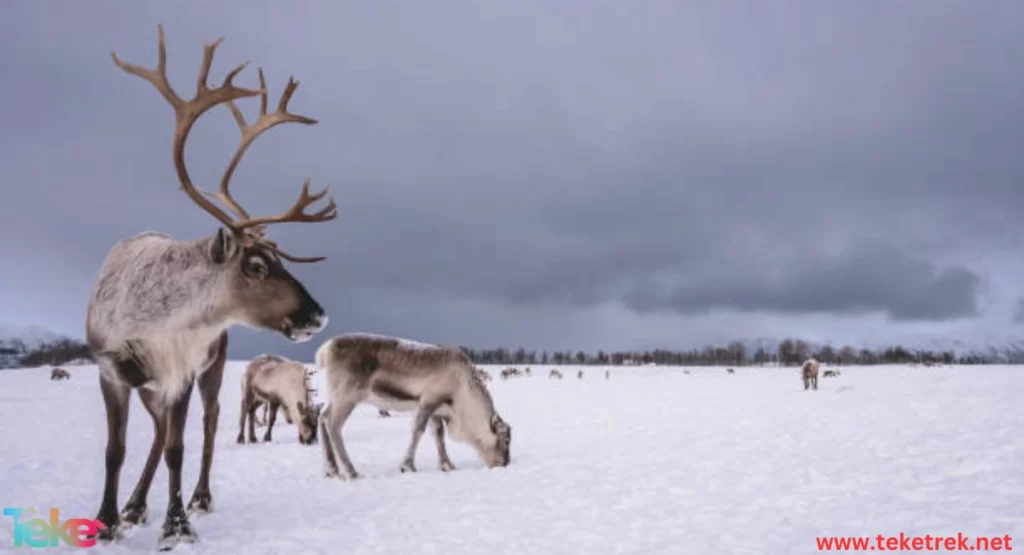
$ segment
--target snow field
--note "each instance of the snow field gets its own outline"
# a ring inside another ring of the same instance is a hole
[[[323,478],[321,446],[300,446],[295,429],[279,417],[272,444],[236,445],[242,362],[230,362],[226,371],[212,478],[214,513],[193,520],[200,543],[177,547],[175,553],[414,554],[681,553],[782,554],[816,553],[815,536],[936,535],[1010,535],[1024,547],[1024,415],[1021,409],[1024,370],[1011,366],[919,368],[889,367],[843,368],[840,378],[819,378],[820,391],[804,391],[798,368],[737,368],[734,376],[719,368],[636,367],[613,367],[606,382],[603,367],[583,367],[585,379],[576,379],[577,366],[561,366],[565,380],[548,380],[549,366],[533,365],[533,376],[499,380],[500,366],[484,366],[495,379],[488,384],[502,417],[512,425],[512,465],[487,470],[469,446],[448,442],[456,472],[440,473],[431,435],[425,434],[418,451],[416,474],[400,474],[398,468],[410,435],[410,415],[379,419],[375,407],[359,406],[342,432],[361,479],[350,483]],[[70,368],[72,380],[51,383],[48,369],[0,371],[0,441],[0,502],[5,507],[60,508],[61,518],[94,517],[100,502],[106,429],[95,366]],[[161,462],[149,498],[150,522],[119,543],[91,548],[92,553],[152,553],[167,500],[167,473]],[[152,439],[152,423],[134,395],[119,496],[122,507],[138,478]],[[184,493],[186,503],[199,473],[202,407],[194,394],[185,438]],[[0,522],[0,553],[13,545],[10,517]],[[312,382],[323,391],[323,374],[317,372]]]

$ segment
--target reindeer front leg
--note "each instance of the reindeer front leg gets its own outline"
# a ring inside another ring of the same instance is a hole
[[[443,418],[435,415],[432,419],[440,471],[446,472],[454,470],[455,468],[451,461],[447,452],[444,440],[444,426],[445,422]]]
[[[212,511],[212,496],[209,483],[210,473],[215,446],[215,440],[219,416],[219,394],[222,383],[226,354],[227,340],[225,334],[219,347],[217,357],[212,365],[199,378],[199,390],[203,404],[204,412],[203,420],[204,426],[204,438],[200,474],[188,506],[189,512],[207,513]]]
[[[263,442],[272,442],[272,430],[275,423],[279,407],[278,403],[268,403],[269,411],[266,420],[266,430],[263,437]]]
[[[191,382],[173,403],[168,412],[168,426],[164,454],[165,461],[169,474],[168,486],[169,492],[168,507],[157,545],[161,551],[171,550],[181,542],[194,543],[198,537],[189,522],[182,499],[182,485],[181,474],[183,458],[183,438],[191,394],[194,382]]]
[[[325,477],[338,477],[349,480],[356,479],[358,475],[349,458],[341,436],[341,429],[348,418],[358,404],[359,399],[342,399],[341,403],[333,402],[321,415],[319,423],[323,440],[325,471]]]
[[[415,472],[414,458],[416,449],[421,438],[430,419],[441,405],[441,402],[422,402],[418,410],[413,423],[413,429],[411,441],[406,452],[405,457],[400,467],[400,472]]]
[[[104,490],[101,505],[96,518],[106,527],[97,533],[97,540],[109,541],[120,537],[120,520],[117,507],[118,490],[120,471],[124,461],[126,448],[126,429],[128,417],[130,388],[125,385],[106,379],[101,373],[100,384],[106,411],[108,438],[106,449]]]
[[[132,494],[121,513],[121,518],[126,524],[135,525],[145,524],[148,514],[147,497],[154,476],[164,450],[166,431],[166,409],[159,394],[145,389],[140,389],[139,394],[144,406],[151,416],[154,424],[154,439],[142,473]]]

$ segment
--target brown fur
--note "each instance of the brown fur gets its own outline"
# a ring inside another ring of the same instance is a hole
[[[62,368],[56,367],[51,370],[51,380],[57,380],[57,381],[70,379],[71,376],[69,372]]]
[[[818,390],[818,374],[820,363],[814,359],[809,359],[802,364],[802,378],[806,391],[810,388],[814,390]]]

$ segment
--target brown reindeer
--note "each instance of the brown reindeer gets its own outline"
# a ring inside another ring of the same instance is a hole
[[[253,140],[281,123],[315,124],[315,120],[288,112],[288,104],[299,83],[290,79],[274,112],[267,114],[267,90],[261,69],[259,90],[235,86],[233,80],[247,65],[243,64],[229,72],[219,86],[209,87],[208,76],[216,49],[222,39],[205,44],[194,97],[185,100],[171,86],[167,77],[163,27],[159,27],[157,68],[147,69],[110,56],[119,68],[152,84],[174,111],[173,162],[180,190],[196,205],[224,225],[214,235],[194,240],[176,240],[162,233],[146,232],[124,240],[113,247],[102,264],[87,310],[86,339],[98,367],[108,427],[103,494],[97,518],[105,527],[97,536],[103,542],[121,537],[124,527],[145,523],[148,514],[147,495],[162,454],[168,470],[168,504],[157,545],[163,550],[197,539],[182,500],[183,435],[193,386],[197,383],[203,406],[203,443],[200,473],[187,510],[208,513],[212,508],[210,476],[220,406],[218,401],[226,355],[229,328],[236,323],[279,333],[292,342],[306,341],[327,326],[326,312],[282,262],[318,262],[320,257],[298,258],[281,251],[265,234],[268,225],[287,222],[322,223],[336,218],[337,209],[332,199],[319,212],[307,213],[306,208],[326,196],[327,190],[310,195],[308,178],[295,204],[279,215],[252,217],[229,193],[230,177]],[[221,179],[219,193],[209,193],[194,186],[185,163],[185,144],[197,119],[219,104],[228,107],[240,129],[241,140]],[[135,389],[154,423],[154,440],[140,478],[123,511],[118,512],[119,479],[124,460],[130,394]],[[261,96],[259,118],[249,125],[234,101]]]
[[[249,419],[248,438],[249,443],[256,443],[255,430],[256,410],[265,405],[269,411],[266,421],[266,430],[263,437],[264,442],[272,442],[272,433],[278,410],[283,409],[287,423],[297,423],[300,443],[307,445],[316,444],[318,411],[311,395],[316,392],[309,384],[313,372],[308,371],[301,363],[276,355],[264,354],[253,359],[242,374],[242,391],[239,430],[236,443],[245,444],[245,422]]]
[[[727,371],[728,374],[735,374],[735,370],[732,368],[728,368]]]
[[[441,471],[454,470],[446,449],[443,432],[447,429],[453,439],[471,444],[488,467],[507,466],[510,461],[511,427],[499,415],[487,387],[476,377],[469,357],[458,347],[432,345],[394,337],[371,334],[351,333],[338,336],[323,343],[316,353],[316,366],[324,370],[329,390],[330,403],[321,416],[325,476],[352,480],[358,475],[348,455],[341,433],[342,428],[357,405],[364,403],[403,412],[414,412],[412,436],[400,466],[401,472],[415,472],[414,456],[421,437],[431,423]]]
[[[51,380],[57,380],[57,381],[70,379],[71,375],[68,371],[64,369],[59,367],[54,367],[51,372]]]
[[[563,375],[562,374],[559,370],[555,369],[551,369],[551,370],[549,374],[549,379],[559,379],[559,380],[563,379]]]
[[[813,387],[814,391],[818,389],[818,374],[820,363],[816,360],[812,358],[805,361],[802,366],[802,378],[806,391],[809,387]]]

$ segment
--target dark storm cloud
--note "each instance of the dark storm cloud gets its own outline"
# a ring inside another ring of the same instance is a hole
[[[166,27],[170,78],[182,96],[193,90],[203,42],[225,35],[210,76],[213,83],[239,61],[254,60],[238,82],[255,84],[255,66],[265,67],[274,103],[289,73],[301,80],[292,110],[321,120],[313,127],[281,126],[256,142],[238,169],[234,189],[251,212],[278,212],[293,199],[303,178],[331,184],[342,214],[334,223],[276,229],[271,233],[290,252],[328,255],[328,262],[296,271],[337,317],[335,326],[498,343],[564,333],[569,323],[551,319],[551,309],[572,313],[614,302],[640,314],[669,311],[692,318],[714,308],[783,315],[881,313],[898,322],[977,317],[984,273],[998,270],[999,252],[1022,247],[1019,207],[1024,205],[1024,110],[1024,5],[1012,2],[844,3],[796,2],[721,2],[696,7],[658,1],[623,3],[581,1],[415,4],[391,2],[303,3],[301,11],[258,2],[221,2],[201,14],[168,6],[98,2],[62,6],[60,18],[44,3],[12,3],[0,24],[0,111],[4,188],[0,211],[3,236],[0,284],[17,314],[68,329],[80,327],[88,292],[103,256],[116,240],[148,228],[190,238],[213,232],[215,220],[197,210],[179,193],[170,159],[171,110],[149,85],[114,68],[109,50],[134,63],[154,65],[157,21]],[[186,155],[195,180],[215,184],[238,138],[227,110],[216,110],[197,124]],[[547,315],[513,329],[499,318],[503,306],[525,307]],[[461,307],[441,327],[432,312],[461,303],[490,303],[492,312]],[[997,267],[971,266],[980,252]]]

